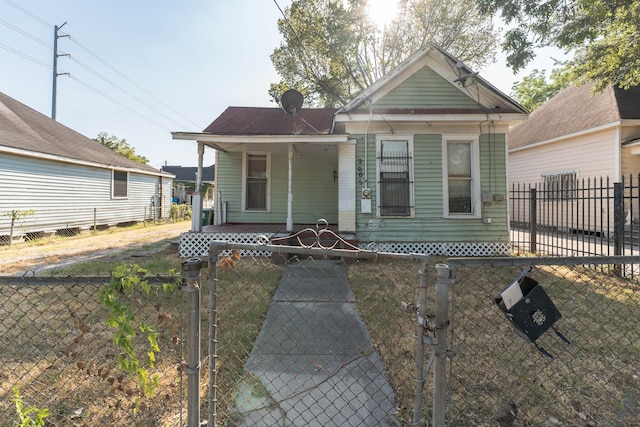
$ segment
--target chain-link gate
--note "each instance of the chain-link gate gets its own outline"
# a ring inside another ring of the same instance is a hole
[[[415,338],[425,336],[426,322],[416,322],[419,313],[415,302],[418,289],[426,302],[427,283],[426,278],[427,255],[395,254],[359,250],[329,230],[305,230],[296,235],[255,245],[226,242],[211,242],[210,287],[208,296],[203,296],[209,306],[209,341],[207,402],[208,424],[231,426],[289,426],[402,425],[421,417],[425,383],[424,348],[422,339]],[[410,282],[403,281],[407,269],[413,272]],[[267,252],[270,256],[250,256]]]

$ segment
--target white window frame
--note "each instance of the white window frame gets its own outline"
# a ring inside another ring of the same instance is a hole
[[[376,216],[380,218],[415,218],[414,177],[414,135],[410,134],[401,135],[403,134],[384,135],[376,135]],[[380,181],[381,165],[381,155],[382,143],[385,141],[407,141],[408,153],[411,157],[409,167],[409,215],[382,215],[380,203],[381,197]]]
[[[479,135],[475,134],[449,134],[442,136],[442,152],[443,156],[442,160],[443,178],[443,210],[445,218],[451,218],[470,219],[481,218],[482,214],[480,171],[480,152]],[[453,213],[449,211],[449,185],[448,162],[448,143],[469,143],[471,146],[471,213]]]
[[[270,208],[271,168],[271,153],[266,151],[243,151],[242,176],[242,212],[249,212],[257,213],[261,212],[270,212]],[[266,156],[266,209],[247,209],[246,205],[247,179],[247,164],[249,155],[255,155]]]
[[[130,179],[128,171],[112,169],[111,184],[111,199],[129,199],[129,185]],[[116,173],[122,173],[126,174],[126,195],[116,195],[116,181],[115,177]]]

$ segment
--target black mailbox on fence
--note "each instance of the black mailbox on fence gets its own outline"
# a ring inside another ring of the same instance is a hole
[[[550,328],[566,343],[571,343],[554,326],[555,322],[563,317],[540,284],[526,275],[532,269],[528,266],[514,281],[495,297],[495,301],[498,306],[505,314],[516,331],[524,338],[533,343],[540,352],[547,357],[552,358],[551,354],[536,344],[536,340]]]

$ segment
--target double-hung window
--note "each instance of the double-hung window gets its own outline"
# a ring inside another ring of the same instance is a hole
[[[378,136],[377,141],[377,194],[378,216],[404,217],[413,215],[414,208],[413,201],[413,160],[412,156],[413,138],[405,136]]]
[[[112,198],[128,198],[128,180],[129,176],[127,171],[112,170]]]
[[[444,211],[446,217],[480,217],[481,211],[479,168],[479,141],[477,136],[461,136],[443,135],[443,173]]]
[[[246,153],[244,164],[244,180],[243,184],[244,194],[244,210],[267,211],[269,206],[268,199],[270,157],[268,153]]]

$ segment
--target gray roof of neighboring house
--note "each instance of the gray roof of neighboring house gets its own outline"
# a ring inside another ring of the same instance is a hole
[[[31,152],[35,155],[44,154],[58,157],[64,159],[93,163],[98,167],[114,167],[139,170],[148,173],[162,174],[158,169],[136,162],[125,157],[105,146],[73,130],[27,106],[1,92],[0,93],[0,146]]]
[[[572,86],[562,91],[530,114],[529,120],[514,126],[509,132],[509,148],[516,148],[521,147],[567,135],[626,119],[640,119],[640,87],[635,87],[625,90],[617,87],[609,86],[599,93],[593,94],[593,87],[590,83],[578,87]]]
[[[175,175],[174,181],[196,182],[196,177],[197,167],[168,166],[162,166],[161,169],[163,171]],[[203,182],[214,182],[215,165],[212,165],[208,167],[203,167]]]

